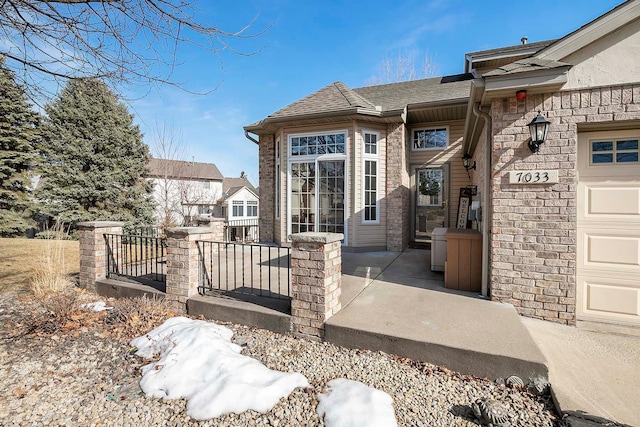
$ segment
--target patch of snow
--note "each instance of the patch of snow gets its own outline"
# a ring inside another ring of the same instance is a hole
[[[253,358],[240,354],[241,347],[231,342],[233,332],[228,328],[210,322],[175,316],[147,334],[130,341],[138,349],[135,354],[150,359],[159,356],[159,360],[143,366],[140,388],[149,396],[166,399],[187,398],[187,415],[195,419],[203,420],[217,417],[227,413],[240,413],[250,409],[263,413],[273,408],[280,398],[286,397],[297,387],[310,387],[308,380],[300,373],[287,373],[270,370]]]
[[[361,382],[341,378],[330,381],[327,385],[326,394],[317,394],[319,403],[316,410],[319,416],[324,419],[325,427],[358,427],[362,426],[375,427],[397,427],[397,422],[392,404],[393,400],[389,394],[366,385]]]
[[[113,308],[113,307],[108,306],[107,307],[105,302],[101,301],[97,301],[97,302],[82,304],[80,307],[84,309],[91,310],[97,312],[114,309]]]

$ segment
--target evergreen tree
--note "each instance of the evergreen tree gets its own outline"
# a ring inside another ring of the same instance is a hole
[[[30,225],[31,190],[30,172],[37,158],[32,151],[38,137],[38,129],[39,115],[33,111],[27,102],[24,89],[16,83],[13,73],[6,68],[0,57],[0,236],[4,237],[22,235]]]
[[[42,212],[60,222],[72,225],[78,221],[95,220],[117,220],[136,223],[150,223],[153,211],[153,204],[151,196],[152,187],[147,179],[149,154],[148,147],[142,142],[142,134],[125,107],[104,82],[94,79],[73,79],[45,109],[48,117],[43,126],[43,141],[41,151],[44,158],[43,181],[38,197],[42,205]]]

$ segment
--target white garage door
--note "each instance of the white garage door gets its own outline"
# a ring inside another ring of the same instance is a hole
[[[639,151],[640,129],[631,131],[581,133],[579,139],[578,158],[577,269],[577,300],[576,315],[579,320],[589,320],[631,325],[640,325],[640,174]]]

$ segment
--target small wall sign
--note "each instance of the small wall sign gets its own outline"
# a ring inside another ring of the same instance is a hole
[[[509,184],[553,184],[559,182],[558,170],[527,170],[525,171],[509,171]]]

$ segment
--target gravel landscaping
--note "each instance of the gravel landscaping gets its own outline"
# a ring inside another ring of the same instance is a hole
[[[478,425],[470,406],[476,399],[489,397],[508,405],[511,414],[510,426],[554,426],[558,421],[549,396],[537,397],[522,389],[458,374],[433,365],[419,363],[377,352],[345,349],[326,343],[314,342],[239,325],[227,324],[235,332],[234,341],[244,346],[243,354],[253,357],[272,369],[299,372],[307,377],[312,389],[298,389],[265,414],[250,411],[240,414],[230,414],[207,421],[197,421],[185,416],[185,400],[165,401],[146,397],[139,391],[140,367],[147,362],[132,354],[128,339],[120,338],[110,330],[111,326],[104,322],[95,322],[62,332],[31,334],[17,334],[27,329],[29,316],[36,309],[32,303],[13,293],[2,293],[0,299],[0,426],[179,426],[183,425],[206,426],[318,426],[323,424],[316,414],[317,394],[323,391],[328,381],[337,378],[356,380],[390,394],[393,399],[396,418],[400,426],[469,426]]]

